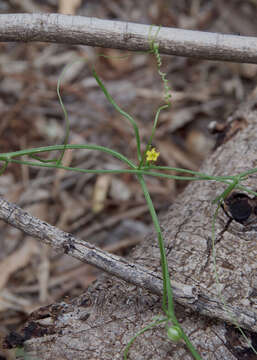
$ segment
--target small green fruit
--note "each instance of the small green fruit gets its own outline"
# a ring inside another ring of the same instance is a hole
[[[172,326],[167,329],[167,335],[170,340],[174,342],[178,342],[182,337],[182,333],[180,328],[177,326]]]

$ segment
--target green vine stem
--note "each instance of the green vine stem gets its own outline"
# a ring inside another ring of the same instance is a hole
[[[123,354],[124,360],[127,360],[128,353],[130,348],[137,337],[141,335],[147,331],[161,324],[162,323],[167,321],[167,318],[163,318],[161,319],[149,324],[145,327],[136,333],[130,340],[126,346],[126,347]]]
[[[157,235],[161,258],[161,262],[163,279],[163,309],[167,316],[168,320],[172,321],[173,325],[175,325],[180,329],[182,337],[191,353],[196,360],[201,360],[201,357],[185,333],[182,328],[177,319],[175,315],[174,306],[173,295],[172,288],[170,282],[170,278],[167,260],[162,234],[157,215],[155,210],[149,193],[146,184],[142,175],[138,175],[138,179],[143,191],[153,222]]]

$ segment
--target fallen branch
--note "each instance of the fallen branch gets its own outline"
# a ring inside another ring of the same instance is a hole
[[[213,60],[218,60],[245,63],[257,63],[257,38],[253,37],[232,35],[226,35],[215,33],[179,29],[163,27],[158,31],[159,27],[133,23],[109,20],[104,20],[79,16],[72,16],[56,14],[2,14],[0,17],[0,41],[5,42],[30,42],[34,41],[58,43],[87,45],[108,48],[113,48],[134,51],[149,51],[150,47],[150,35],[153,39],[155,35],[158,32],[156,40],[159,45],[159,52],[165,54]]]
[[[158,295],[162,295],[162,281],[160,276],[154,272],[134,263],[132,263],[123,258],[102,250],[87,242],[79,239],[70,234],[63,231],[31,215],[27,212],[23,210],[17,205],[0,198],[0,219],[19,229],[28,235],[39,239],[46,244],[57,250],[61,250],[64,253],[72,256],[77,259],[94,266],[102,270],[126,281],[130,283],[146,289]],[[182,303],[194,302],[197,298],[196,289],[192,286],[179,283],[173,282],[175,296],[177,300],[181,299]]]

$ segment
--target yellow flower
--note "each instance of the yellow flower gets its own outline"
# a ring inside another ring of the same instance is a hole
[[[146,154],[147,157],[146,158],[147,161],[157,161],[158,157],[161,154],[158,152],[156,152],[155,148],[151,148],[153,149],[147,151]]]

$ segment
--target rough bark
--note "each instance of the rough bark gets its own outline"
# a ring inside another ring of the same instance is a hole
[[[152,320],[153,316],[161,313],[161,302],[159,297],[146,290],[106,274],[101,277],[85,294],[69,303],[55,304],[32,314],[27,326],[25,348],[28,354],[42,360],[51,359],[121,359],[125,345],[133,335]],[[178,317],[188,335],[201,354],[202,358],[207,360],[222,359],[230,360],[241,359],[254,359],[245,342],[229,324],[229,314],[226,322],[218,319],[222,317],[211,304],[211,299],[218,299],[217,290],[210,253],[211,224],[214,208],[210,202],[224,190],[224,186],[213,182],[194,182],[189,185],[184,192],[170,208],[162,222],[170,272],[173,280],[197,288],[199,293],[195,310],[177,303],[176,308]],[[228,305],[234,309],[237,320],[247,328],[256,331],[257,303],[256,299],[257,287],[257,247],[255,226],[247,227],[234,221],[226,228],[227,215],[221,210],[217,218],[216,231],[218,241],[216,245],[217,268],[222,286],[222,293]],[[206,173],[218,175],[230,175],[256,167],[257,133],[257,99],[252,99],[229,119],[229,130],[223,144],[206,160],[202,170]],[[138,337],[130,352],[130,359],[164,359],[191,359],[183,343],[168,343],[164,328],[156,328]],[[149,269],[160,277],[160,259],[155,233],[131,253],[130,260]],[[210,299],[208,316],[200,315],[205,298]],[[252,175],[245,183],[255,189],[256,175]],[[256,335],[252,334],[252,339],[256,341]]]
[[[119,21],[105,20],[94,18],[90,18],[79,16],[72,16],[56,14],[2,14],[0,17],[0,41],[30,42],[34,41],[76,44],[112,48],[135,51],[149,51],[150,47],[150,34],[154,38],[157,33],[156,41],[159,43],[159,52],[165,54],[205,59],[253,63],[257,63],[257,37],[229,35],[199,31],[195,31],[172,28],[153,26]]]

